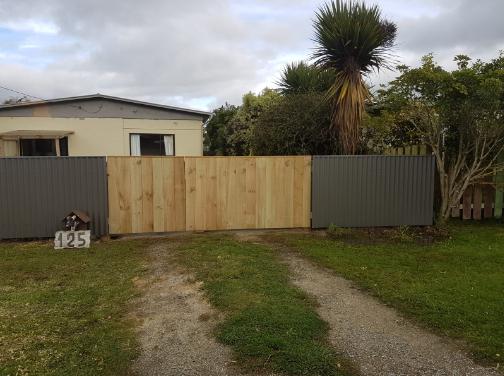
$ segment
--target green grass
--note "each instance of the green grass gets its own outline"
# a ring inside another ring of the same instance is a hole
[[[238,242],[226,237],[206,236],[196,238],[182,246],[178,254],[178,260],[195,272],[197,279],[204,281],[204,289],[211,303],[226,314],[225,320],[218,326],[216,335],[220,341],[232,347],[241,366],[251,370],[268,369],[293,375],[329,375],[344,374],[338,368],[334,351],[326,344],[327,324],[319,318],[307,296],[289,283],[288,271],[275,257],[274,251],[259,245]]]
[[[285,238],[287,242],[309,258],[356,282],[385,302],[395,307],[410,317],[442,334],[465,340],[476,358],[491,363],[502,363],[504,356],[504,226],[495,224],[474,225],[452,224],[450,228],[451,237],[429,245],[422,245],[412,241],[382,241],[371,243],[329,239],[310,235]]]
[[[89,250],[75,250],[54,251],[48,243],[0,243],[0,375],[121,375],[128,374],[131,361],[137,354],[137,345],[132,321],[127,318],[129,300],[136,294],[132,278],[143,273],[141,243],[120,241],[96,244]]]

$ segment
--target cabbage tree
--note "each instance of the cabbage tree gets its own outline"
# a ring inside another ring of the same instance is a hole
[[[335,71],[335,79],[327,93],[332,105],[331,128],[337,132],[342,152],[346,154],[356,154],[358,149],[360,136],[360,128],[369,92],[364,80],[365,76],[384,67],[390,67],[391,49],[394,44],[397,29],[395,24],[384,19],[378,6],[374,5],[369,6],[364,3],[349,1],[335,0],[320,7],[316,13],[314,22],[316,46],[313,55],[316,66],[322,69]]]

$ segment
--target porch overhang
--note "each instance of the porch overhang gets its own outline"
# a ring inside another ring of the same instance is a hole
[[[11,131],[0,133],[0,139],[7,140],[32,139],[60,139],[68,136],[74,133],[73,131],[57,130],[15,130]]]

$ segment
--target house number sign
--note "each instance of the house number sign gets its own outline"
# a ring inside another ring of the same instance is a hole
[[[55,235],[54,245],[54,249],[77,248],[90,248],[91,230],[78,230],[76,231],[57,231]]]

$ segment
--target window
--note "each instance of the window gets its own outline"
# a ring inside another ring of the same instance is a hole
[[[58,155],[63,156],[68,156],[68,137],[64,137],[60,139],[19,139],[20,147],[20,156],[56,156]],[[59,154],[57,146],[55,142],[58,142],[59,150]]]
[[[175,155],[174,150],[174,135],[152,134],[130,134],[130,154],[133,156],[171,156]]]

